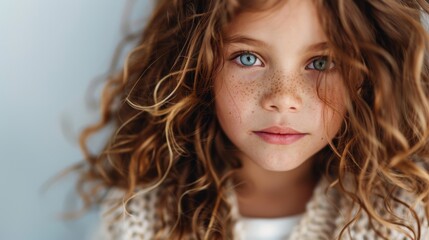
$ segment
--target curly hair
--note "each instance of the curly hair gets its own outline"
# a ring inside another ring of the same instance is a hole
[[[227,184],[236,169],[240,168],[240,161],[231,153],[234,147],[224,135],[217,121],[214,108],[213,81],[223,64],[222,50],[224,38],[223,29],[241,11],[263,11],[282,1],[207,0],[203,1],[175,0],[161,0],[156,6],[138,44],[128,57],[122,71],[108,79],[102,94],[101,120],[83,131],[79,140],[86,160],[76,168],[81,172],[77,189],[87,207],[103,200],[105,189],[118,188],[126,190],[126,199],[130,200],[139,193],[159,189],[161,195],[157,210],[161,214],[159,235],[164,228],[170,228],[171,240],[193,235],[196,239],[232,239],[230,207],[226,198]],[[422,220],[418,218],[412,204],[395,197],[396,191],[404,190],[415,196],[415,204],[422,201],[428,218],[429,211],[429,176],[427,169],[429,158],[429,80],[428,35],[422,24],[422,15],[429,13],[429,4],[423,0],[314,0],[325,35],[346,87],[346,102],[347,112],[341,132],[324,150],[324,170],[335,188],[353,201],[360,209],[344,228],[339,238],[363,211],[369,216],[372,229],[385,239],[380,227],[398,229],[414,239],[419,239]],[[89,137],[111,124],[116,128],[103,150],[95,154],[90,153],[87,144]],[[392,204],[404,205],[416,219],[417,227],[407,224],[392,209]],[[352,177],[353,191],[346,184],[346,179]],[[381,200],[385,216],[375,203]]]
[[[427,169],[429,150],[429,82],[428,35],[422,24],[422,14],[428,12],[429,6],[425,1],[333,1],[317,1],[321,21],[336,59],[340,59],[341,73],[347,88],[348,104],[347,128],[335,147],[339,158],[336,163],[328,167],[331,171],[335,171],[335,177],[342,192],[347,195],[376,222],[382,227],[400,230],[399,225],[409,229],[413,234],[412,239],[420,239],[420,220],[415,216],[418,229],[403,223],[403,219],[392,211],[394,203],[404,205],[413,215],[417,216],[411,205],[396,198],[394,193],[400,190],[412,193],[416,198],[416,202],[423,201],[427,217],[428,212],[429,176]],[[350,173],[353,175],[356,192],[347,191],[343,183],[345,176]],[[374,203],[378,197],[389,216],[383,216]]]

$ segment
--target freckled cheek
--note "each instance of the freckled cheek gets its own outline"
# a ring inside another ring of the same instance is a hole
[[[326,140],[325,136],[332,138],[338,131],[341,126],[345,112],[344,99],[344,88],[342,79],[334,75],[330,75],[324,79],[320,79],[319,85],[317,82],[317,77],[309,77],[302,82],[306,83],[303,86],[303,97],[305,95],[307,110],[311,111],[313,116],[314,116],[313,121],[319,125],[316,127],[322,131],[324,136],[320,140]]]
[[[287,84],[288,87],[285,89],[291,89],[298,93],[303,97],[307,99],[314,100],[312,101],[317,100],[316,82],[315,79],[314,74],[297,73],[296,75],[289,76],[289,80]]]
[[[326,100],[329,104],[325,108],[325,123],[327,130],[328,134],[331,138],[337,133],[341,126],[343,122],[344,116],[346,112],[345,101],[345,89],[341,79],[335,79],[335,81],[331,81],[336,84],[330,84],[329,89],[327,96],[325,96]]]
[[[251,118],[255,112],[254,110],[256,105],[255,102],[258,98],[260,87],[254,79],[233,74],[218,76],[222,78],[216,79],[215,87],[216,93],[216,106],[218,117],[224,128],[229,128],[234,129],[240,126],[244,119]]]
[[[254,106],[260,97],[261,93],[262,85],[258,80],[256,76],[248,75],[243,76],[237,75],[230,75],[224,80],[225,84],[227,90],[230,95],[229,97],[234,104],[242,110],[245,110]]]
[[[342,79],[337,74],[333,74],[326,78],[321,80],[318,89],[316,88],[320,100],[325,102],[333,108],[340,110],[344,109],[345,95],[345,88]]]

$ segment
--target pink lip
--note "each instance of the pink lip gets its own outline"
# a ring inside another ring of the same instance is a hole
[[[254,133],[267,143],[285,145],[293,143],[304,137],[304,136],[308,134],[299,132],[291,128],[271,127],[269,128],[263,129],[258,131],[254,131]]]

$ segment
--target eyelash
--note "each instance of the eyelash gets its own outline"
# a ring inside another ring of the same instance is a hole
[[[329,59],[329,57],[325,55],[320,55],[322,56],[317,56],[311,59],[309,64],[306,65],[305,69],[318,71],[321,72],[327,72],[331,70],[335,67],[335,62],[333,60]],[[318,70],[314,68],[309,68],[308,66],[311,64],[313,64],[314,67],[314,63],[316,60],[320,60],[323,59],[330,65],[325,69],[323,70]]]
[[[241,67],[244,68],[252,67],[256,65],[248,66],[241,64],[239,59],[238,58],[246,54],[252,55],[256,57],[256,61],[260,61],[262,67],[265,66],[265,65],[261,59],[258,55],[251,51],[241,51],[239,52],[234,54],[232,58],[229,60],[232,60]],[[259,66],[258,64],[257,66]]]
[[[323,55],[319,56],[317,56],[311,59],[310,61],[305,67],[306,70],[313,70],[321,72],[325,72],[329,71],[333,68],[335,67],[335,62],[331,60],[331,62],[328,57],[329,56]],[[253,55],[256,59],[256,61],[260,61],[261,63],[261,65],[256,65],[257,66],[265,66],[263,62],[258,55],[254,53],[251,51],[242,51],[232,55],[234,56],[230,59],[232,60],[241,67],[244,68],[252,67],[255,66],[255,65],[247,66],[242,64],[238,58],[243,56],[244,54]],[[322,70],[318,70],[314,68],[314,62],[317,60],[322,60],[320,59],[324,59],[331,65],[326,69]],[[309,68],[309,65],[313,64],[313,68]]]

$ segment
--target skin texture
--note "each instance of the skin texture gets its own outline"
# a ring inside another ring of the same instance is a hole
[[[342,101],[344,88],[334,63],[329,63],[325,72],[314,69],[316,59],[329,54],[325,43],[326,39],[317,18],[317,14],[310,0],[291,0],[277,7],[261,12],[242,12],[226,28],[227,41],[224,51],[225,64],[215,81],[215,100],[217,117],[222,129],[238,150],[243,166],[238,178],[243,182],[243,189],[239,191],[239,199],[243,196],[240,208],[242,213],[256,205],[269,201],[272,211],[264,209],[249,211],[247,215],[259,216],[279,216],[295,214],[304,210],[304,206],[310,197],[315,184],[311,177],[312,157],[332,140],[341,126],[345,111]],[[306,135],[291,144],[275,144],[265,141],[254,132],[273,126],[294,129]],[[252,66],[243,65],[242,53],[258,57]],[[317,91],[317,83],[320,76],[319,97]],[[328,102],[328,107],[321,98]],[[275,199],[279,202],[277,207]],[[292,192],[295,197],[290,197]]]

